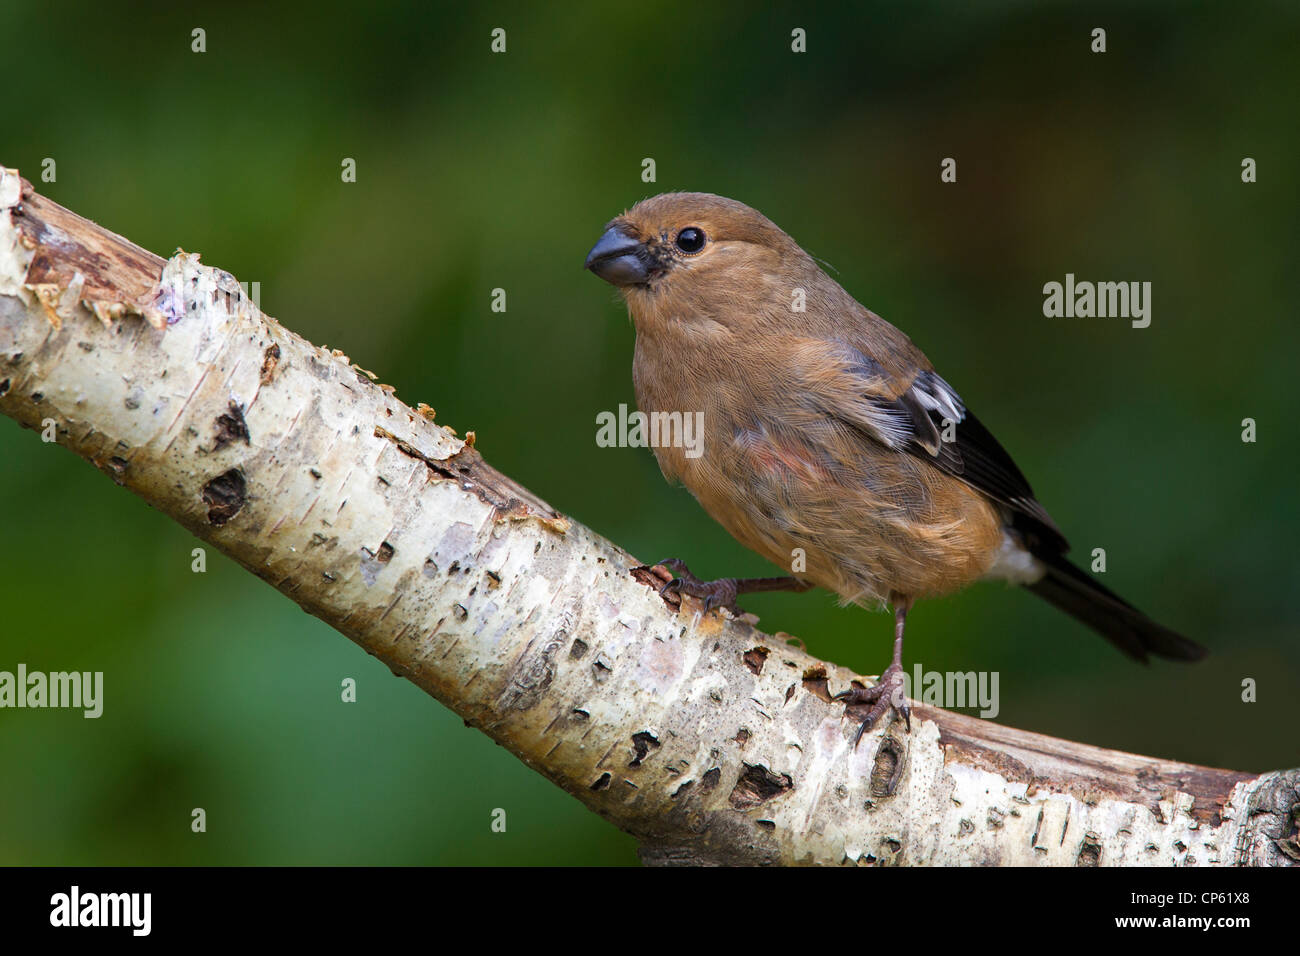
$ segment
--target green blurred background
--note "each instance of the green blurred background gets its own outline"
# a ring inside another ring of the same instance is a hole
[[[1296,629],[1296,346],[1298,33],[1296,7],[1186,4],[848,4],[815,12],[692,3],[439,8],[423,3],[275,11],[254,3],[195,8],[8,2],[0,10],[6,97],[0,156],[55,200],[164,256],[181,246],[261,287],[263,309],[312,341],[338,348],[461,431],[473,428],[489,461],[644,560],[678,554],[705,576],[774,573],[712,523],[684,490],[666,487],[648,450],[596,448],[595,413],[631,402],[632,330],[615,292],[580,268],[604,221],[648,194],[675,189],[716,191],[756,206],[822,259],[857,298],[908,332],[1014,455],[1077,549],[1107,548],[1110,586],[1214,650],[1203,664],[1136,666],[1044,603],[1018,590],[985,584],[912,613],[907,666],[1001,672],[1001,722],[1108,747],[1254,772],[1295,766],[1300,674]],[[105,716],[91,722],[78,712],[0,710],[0,864],[194,863],[633,864],[634,843],[281,595],[210,550],[207,574],[190,573],[192,537],[70,456],[3,418],[0,422],[0,668],[104,670]],[[814,653],[873,674],[888,660],[890,621],[816,593],[749,598],[763,628],[801,635]],[[1154,321],[1145,331],[1113,319],[1044,319],[1041,286],[1069,272],[1084,280],[1151,280]],[[359,703],[339,704],[339,681],[359,680]],[[939,162],[958,158],[958,184],[940,183]],[[1259,681],[1259,703],[1240,703],[1242,679]],[[1095,26],[1108,29],[1108,53],[1089,52]],[[508,312],[489,311],[492,288],[508,289]],[[208,811],[208,833],[189,832],[194,806]],[[357,159],[358,182],[340,183],[342,158]],[[507,29],[507,53],[491,54],[489,32]],[[38,182],[44,157],[57,160],[57,183]],[[790,52],[792,28],[807,30],[808,53]],[[1258,161],[1258,183],[1240,182],[1245,156]],[[1244,417],[1257,419],[1259,442],[1240,441]],[[206,29],[207,53],[190,52],[192,28]],[[656,159],[658,182],[641,182],[642,158]],[[507,833],[491,832],[492,809],[507,810]]]

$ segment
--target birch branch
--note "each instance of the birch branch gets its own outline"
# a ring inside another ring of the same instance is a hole
[[[1299,861],[1300,771],[1253,775],[1160,760],[1059,740],[916,704],[910,736],[898,725],[869,734],[854,751],[854,725],[830,698],[858,676],[721,612],[668,606],[636,559],[489,467],[466,437],[435,423],[428,407],[410,408],[341,353],[314,346],[257,310],[230,275],[182,251],[165,261],[40,196],[11,169],[0,174],[0,411],[30,429],[53,430],[58,442],[285,594],[479,728],[538,772],[638,839],[646,863],[779,864],[1292,865]]]

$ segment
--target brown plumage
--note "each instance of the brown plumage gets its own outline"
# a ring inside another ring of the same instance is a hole
[[[750,206],[704,193],[668,193],[648,199],[611,221],[588,257],[587,267],[621,288],[635,326],[634,384],[641,412],[703,412],[703,453],[693,457],[682,447],[666,445],[653,449],[666,479],[684,483],[710,515],[743,544],[787,570],[801,553],[807,565],[791,578],[700,582],[683,569],[673,584],[714,602],[730,604],[743,591],[818,585],[855,604],[891,603],[896,611],[895,658],[876,687],[846,695],[850,702],[872,703],[864,730],[891,704],[906,715],[900,692],[903,619],[913,600],[953,592],[983,577],[1001,577],[1026,585],[1096,629],[1132,657],[1199,658],[1205,650],[1145,617],[1064,560],[1067,543],[1012,461],[906,335],[858,303],[785,233]]]

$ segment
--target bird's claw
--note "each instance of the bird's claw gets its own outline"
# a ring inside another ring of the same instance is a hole
[[[834,699],[845,703],[846,715],[851,708],[872,705],[862,719],[853,743],[854,750],[866,731],[872,728],[887,711],[903,717],[910,733],[910,707],[904,692],[904,672],[900,666],[891,664],[871,687],[863,687],[855,683],[848,689],[836,695]]]
[[[703,601],[703,609],[705,613],[719,607],[724,607],[738,615],[743,613],[736,605],[738,594],[736,578],[724,578],[706,582],[695,576],[681,559],[671,558],[657,562],[657,566],[662,567],[675,576],[658,590],[662,598],[670,592],[695,597]]]

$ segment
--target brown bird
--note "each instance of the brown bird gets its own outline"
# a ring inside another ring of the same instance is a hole
[[[653,451],[667,480],[684,483],[708,513],[743,544],[779,566],[800,569],[791,576],[700,581],[677,559],[661,563],[677,576],[665,586],[734,609],[738,594],[822,586],[849,603],[892,606],[896,620],[893,660],[873,688],[855,687],[839,696],[849,704],[871,704],[855,741],[891,707],[909,721],[901,662],[905,617],[914,600],[951,593],[985,577],[1020,583],[1101,634],[1127,655],[1145,663],[1149,654],[1180,660],[1198,660],[1206,649],[1154,622],[1066,559],[1066,540],[1008,454],[907,336],[856,301],[779,227],[741,202],[706,193],[667,193],[643,201],[611,221],[586,259],[586,268],[622,290],[637,334],[632,378],[642,413],[702,413],[703,443],[694,453],[680,441],[660,440]]]

